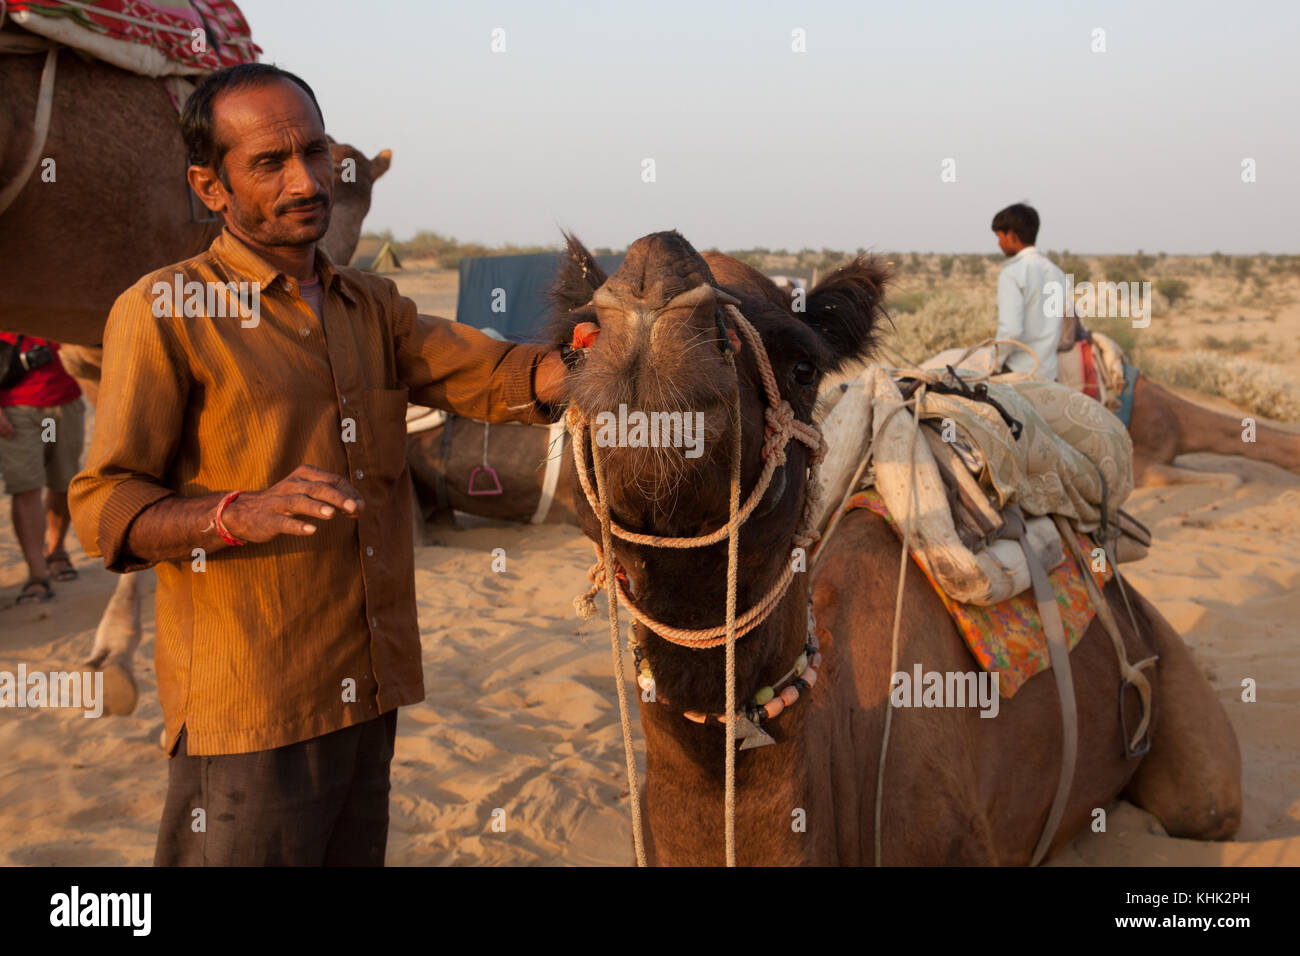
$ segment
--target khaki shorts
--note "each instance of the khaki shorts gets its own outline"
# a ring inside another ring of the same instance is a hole
[[[6,494],[13,495],[45,487],[57,492],[66,492],[72,479],[79,471],[84,438],[84,404],[79,397],[72,402],[57,406],[10,406],[3,409],[3,413],[13,426],[14,434],[9,439],[0,438],[0,471],[3,475]]]

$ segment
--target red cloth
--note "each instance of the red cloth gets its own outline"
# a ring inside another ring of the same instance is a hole
[[[76,400],[82,393],[76,381],[67,373],[58,357],[59,344],[31,336],[22,336],[21,350],[25,352],[37,345],[49,345],[55,354],[54,361],[28,372],[12,389],[0,390],[0,407],[23,406],[57,406]],[[16,345],[19,338],[18,334],[0,332],[0,340]]]
[[[143,44],[157,49],[174,62],[205,70],[215,70],[225,66],[257,61],[262,49],[252,42],[250,28],[234,0],[191,0],[183,7],[171,3],[155,4],[145,0],[79,0],[74,5],[58,0],[8,0],[9,12],[23,11],[45,16],[57,16],[77,23],[88,30],[116,39]],[[191,30],[202,27],[207,35],[204,53],[193,51]]]

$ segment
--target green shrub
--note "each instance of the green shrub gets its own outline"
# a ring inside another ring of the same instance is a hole
[[[946,278],[950,276],[955,262],[955,257],[951,255],[940,256],[939,263],[939,269],[942,276]]]
[[[1067,252],[1062,254],[1061,260],[1057,263],[1064,273],[1073,276],[1073,280],[1076,285],[1082,282],[1089,281],[1091,276],[1091,269],[1087,260],[1080,257],[1073,257]]]
[[[1178,279],[1161,279],[1156,282],[1156,291],[1167,299],[1171,307],[1176,307],[1179,301],[1189,297],[1190,287],[1186,281]]]
[[[1142,282],[1142,270],[1135,259],[1131,257],[1111,257],[1104,262],[1104,273],[1106,280],[1114,282]]]

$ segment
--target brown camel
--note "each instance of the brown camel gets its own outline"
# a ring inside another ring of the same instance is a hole
[[[572,460],[568,452],[567,435],[561,432],[553,447],[549,429],[545,426],[495,425],[449,415],[446,424],[408,437],[407,455],[420,507],[425,523],[454,524],[453,509],[473,515],[507,521],[530,522],[538,512],[547,460],[555,457],[560,469],[553,497],[543,519],[545,523],[578,523],[572,499]],[[484,471],[474,472],[484,461],[484,432],[488,440],[487,460],[498,476],[502,493],[469,495],[471,476],[475,491],[493,488],[492,478]]]
[[[93,406],[97,400],[102,334],[110,308],[118,295],[145,274],[203,251],[221,230],[220,220],[202,221],[209,214],[196,199],[191,207],[186,176],[187,163],[176,110],[161,80],[139,76],[65,50],[60,53],[50,129],[42,154],[55,160],[53,182],[43,181],[40,166],[0,219],[0,327],[66,343],[61,356]],[[116,714],[131,713],[137,701],[132,658],[141,638],[139,576],[122,575],[98,628],[88,663],[105,673],[105,711]],[[335,263],[349,262],[369,208],[373,182],[388,169],[392,155],[386,149],[370,160],[350,145],[333,143],[336,174],[330,230],[321,244]],[[0,190],[13,178],[30,147],[42,56],[0,54]]]
[[[221,229],[220,221],[194,222],[209,215],[198,201],[191,202],[177,111],[160,79],[139,76],[65,50],[59,56],[52,117],[43,155],[54,160],[54,182],[44,182],[40,166],[0,220],[0,312],[5,330],[39,335],[64,343],[98,345],[112,301],[143,274],[203,251]],[[0,189],[14,177],[31,144],[42,56],[0,54]],[[374,182],[389,166],[391,155],[386,149],[369,161],[351,146],[336,143],[333,150],[338,171],[330,233],[322,244],[333,260],[346,265],[358,240]]]
[[[1240,455],[1250,459],[1268,462],[1300,474],[1300,436],[1263,425],[1255,425],[1253,442],[1244,440],[1247,430],[1242,420],[1247,416],[1219,413],[1184,399],[1139,372],[1136,382],[1129,430],[1134,444],[1135,483],[1154,486],[1185,483],[1212,483],[1234,488],[1241,480],[1233,474],[1204,472],[1173,465],[1175,456],[1196,452],[1210,452],[1223,455]]]
[[[718,252],[699,255],[678,233],[668,231],[637,240],[620,269],[607,280],[588,251],[572,239],[554,340],[568,343],[580,321],[599,324],[599,336],[568,377],[572,404],[590,419],[623,403],[640,410],[702,411],[709,440],[704,454],[693,460],[671,448],[605,447],[605,482],[612,519],[633,532],[694,537],[727,524],[730,373],[721,353],[712,291],[694,306],[665,307],[679,294],[706,285],[740,299],[740,311],[761,334],[781,391],[800,421],[811,421],[821,376],[869,355],[887,273],[877,261],[862,257],[826,277],[811,292],[800,315],[762,274]],[[891,528],[866,509],[845,516],[812,575],[799,573],[772,615],[736,644],[737,699],[743,701],[788,670],[805,643],[810,595],[823,657],[819,681],[789,709],[762,725],[778,742],[736,756],[736,839],[739,864],[860,864],[873,860],[876,777],[890,683],[890,640],[901,545]],[[1027,864],[1049,811],[1062,757],[1061,717],[1054,680],[1040,674],[986,720],[969,708],[900,709],[894,713],[882,800],[882,854],[884,864]],[[1106,591],[1133,662],[1158,653],[1159,662],[1146,670],[1155,688],[1151,748],[1144,757],[1126,758],[1122,748],[1116,655],[1096,620],[1071,656],[1078,710],[1079,750],[1072,791],[1051,851],[1058,850],[1121,794],[1154,814],[1171,834],[1206,839],[1230,838],[1241,820],[1240,756],[1228,717],[1177,634],[1148,601],[1135,596],[1135,632],[1111,582]],[[658,700],[638,703],[647,754],[642,798],[648,859],[663,865],[723,863],[723,725],[685,719],[688,710],[718,715],[724,708],[723,649],[684,649],[639,624],[636,637],[653,671]],[[612,553],[638,606],[652,618],[680,628],[712,627],[723,622],[727,542],[681,551],[615,540]],[[738,614],[751,607],[784,569],[805,493],[808,457],[802,445],[791,443],[783,470],[740,531]],[[972,671],[974,660],[929,582],[913,567],[906,579],[898,670]],[[736,355],[741,394],[743,500],[760,472],[764,399],[750,347]],[[574,494],[582,529],[599,543],[600,524],[580,490]],[[1134,726],[1137,704],[1130,699],[1126,719]]]

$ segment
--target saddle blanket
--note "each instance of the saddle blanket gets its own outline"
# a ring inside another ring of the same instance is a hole
[[[1115,342],[1101,333],[1090,332],[1090,339],[1080,340],[1071,349],[1057,353],[1059,381],[1102,403],[1128,427],[1131,419],[1133,400],[1138,370],[1129,361]]]
[[[150,76],[201,74],[238,63],[257,62],[262,50],[252,41],[249,25],[233,0],[8,0],[9,17],[19,26],[48,39],[74,48],[130,72]]]
[[[964,604],[951,599],[913,552],[913,560],[925,573],[982,670],[999,673],[998,685],[1001,697],[1011,698],[1028,679],[1051,666],[1049,653],[1032,588],[992,606]],[[1064,562],[1049,571],[1049,577],[1061,614],[1068,647],[1073,650],[1086,631],[1095,613],[1081,572],[1067,551]],[[845,512],[863,507],[881,516],[901,539],[903,530],[894,521],[879,494],[872,488],[854,494],[845,506]],[[1104,575],[1090,570],[1101,587],[1113,574],[1108,561]],[[1085,556],[1092,552],[1093,545],[1087,538],[1077,535],[1080,549]]]

